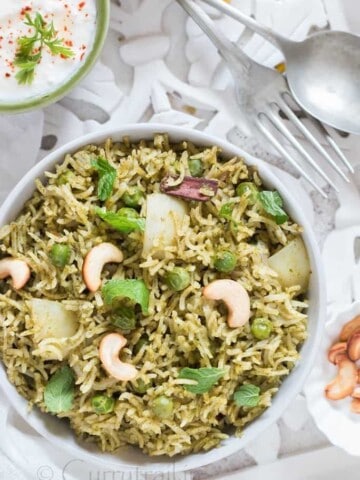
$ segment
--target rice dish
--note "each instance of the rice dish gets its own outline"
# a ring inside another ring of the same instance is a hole
[[[119,142],[108,139],[103,145],[89,145],[67,156],[54,172],[46,172],[47,182],[37,181],[34,194],[14,221],[0,229],[2,259],[16,259],[28,264],[31,275],[21,288],[15,288],[15,277],[0,280],[0,354],[10,381],[30,405],[67,420],[79,439],[98,443],[102,451],[113,451],[126,444],[135,445],[149,455],[183,455],[215,448],[230,434],[241,435],[245,426],[264,411],[299,358],[299,350],[307,336],[306,289],[300,283],[287,282],[270,260],[301,237],[301,228],[286,216],[278,193],[266,191],[255,168],[247,166],[243,158],[224,159],[217,147],[198,147],[186,141],[172,145],[165,134],[159,134],[151,141],[132,142],[126,137]],[[205,297],[203,288],[219,280],[228,280],[241,286],[249,300],[250,316],[241,326],[229,325],[229,304]],[[115,362],[130,365],[129,380],[122,381],[110,374],[101,358],[102,340],[112,334],[127,340]],[[91,287],[94,277],[89,252],[103,244],[119,249],[124,259],[102,265],[100,288]],[[194,193],[206,201],[192,198]]]

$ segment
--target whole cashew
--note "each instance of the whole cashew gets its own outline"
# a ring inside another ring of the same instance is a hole
[[[96,292],[101,286],[101,273],[103,268],[106,263],[121,263],[123,259],[123,255],[120,249],[110,243],[101,243],[90,250],[86,256],[84,261],[82,273],[84,282],[88,289],[92,292]]]
[[[360,399],[358,398],[354,398],[351,403],[351,405],[350,407],[352,412],[355,413],[359,414],[360,412]]]
[[[136,369],[133,365],[122,362],[119,358],[119,355],[123,347],[126,345],[127,341],[121,334],[112,333],[107,335],[101,340],[99,348],[99,355],[103,368],[113,377],[122,381],[127,381],[135,379],[138,373]]]
[[[360,315],[354,317],[351,321],[347,322],[343,327],[340,334],[340,341],[347,341],[349,338],[356,330],[360,329]]]
[[[360,359],[360,331],[355,331],[348,340],[347,343],[347,353],[350,359],[355,362],[356,361]]]
[[[29,279],[31,274],[29,267],[26,262],[21,260],[15,259],[11,257],[7,257],[0,261],[0,279],[4,279],[10,276],[13,282],[13,287],[17,290],[21,289],[25,285]]]
[[[357,368],[354,362],[352,362],[349,358],[344,356],[338,363],[338,373],[335,379],[325,387],[325,394],[327,398],[333,400],[337,400],[342,399],[352,394],[357,382]]]
[[[355,387],[352,393],[352,397],[355,398],[360,399],[360,387],[358,386],[356,387]]]
[[[250,309],[250,301],[248,293],[240,283],[229,279],[222,279],[220,280],[215,280],[204,288],[203,293],[204,297],[211,300],[221,300],[226,304],[228,311],[227,323],[230,328],[235,328],[240,327],[246,323],[249,319],[251,314]]]
[[[337,364],[339,359],[340,359],[340,355],[345,354],[346,354],[347,344],[346,342],[338,342],[331,346],[331,347],[328,352],[328,360],[332,363],[336,365]]]

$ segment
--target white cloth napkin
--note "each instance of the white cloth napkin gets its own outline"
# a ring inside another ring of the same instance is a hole
[[[10,190],[37,161],[41,144],[44,120],[44,115],[42,111],[9,116],[0,116],[0,204]]]

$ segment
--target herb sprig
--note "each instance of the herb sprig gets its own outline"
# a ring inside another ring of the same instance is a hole
[[[45,387],[44,396],[44,402],[49,412],[56,413],[66,412],[72,409],[75,392],[75,376],[73,371],[69,366],[65,366],[56,371],[56,372],[50,379]]]
[[[265,211],[272,216],[276,223],[276,224],[280,225],[284,223],[288,220],[288,215],[283,209],[283,201],[280,195],[277,191],[263,191],[259,193],[259,199]]]
[[[52,55],[59,55],[65,58],[70,58],[75,55],[73,51],[64,45],[64,40],[57,38],[57,34],[53,22],[49,24],[45,21],[41,14],[37,12],[33,19],[29,14],[25,14],[26,20],[24,24],[34,29],[33,35],[20,37],[17,41],[18,47],[15,57],[14,65],[20,69],[15,76],[19,84],[31,84],[35,76],[35,70],[41,61],[44,48],[48,49]]]
[[[107,200],[111,195],[116,178],[117,172],[115,168],[105,159],[101,157],[99,157],[91,163],[92,167],[98,171],[99,177],[98,187],[97,191],[98,197],[101,201]]]
[[[240,407],[254,407],[258,405],[260,400],[260,389],[258,386],[251,384],[243,384],[234,394],[234,400],[236,405]]]
[[[179,378],[193,380],[197,382],[196,384],[192,385],[184,385],[184,388],[188,391],[195,394],[202,394],[207,392],[225,375],[226,371],[225,369],[211,367],[193,368],[185,367],[181,369],[179,374]]]

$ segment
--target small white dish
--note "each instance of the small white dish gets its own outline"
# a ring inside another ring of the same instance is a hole
[[[338,340],[340,332],[344,324],[360,314],[360,300],[339,311],[334,312],[326,325],[323,340],[321,343],[314,367],[306,382],[304,389],[309,410],[317,426],[327,437],[332,444],[341,448],[352,455],[360,456],[360,415],[352,413],[350,409],[351,397],[336,401],[329,400],[325,397],[324,388],[337,375],[337,367],[328,361],[327,355],[329,348]]]

